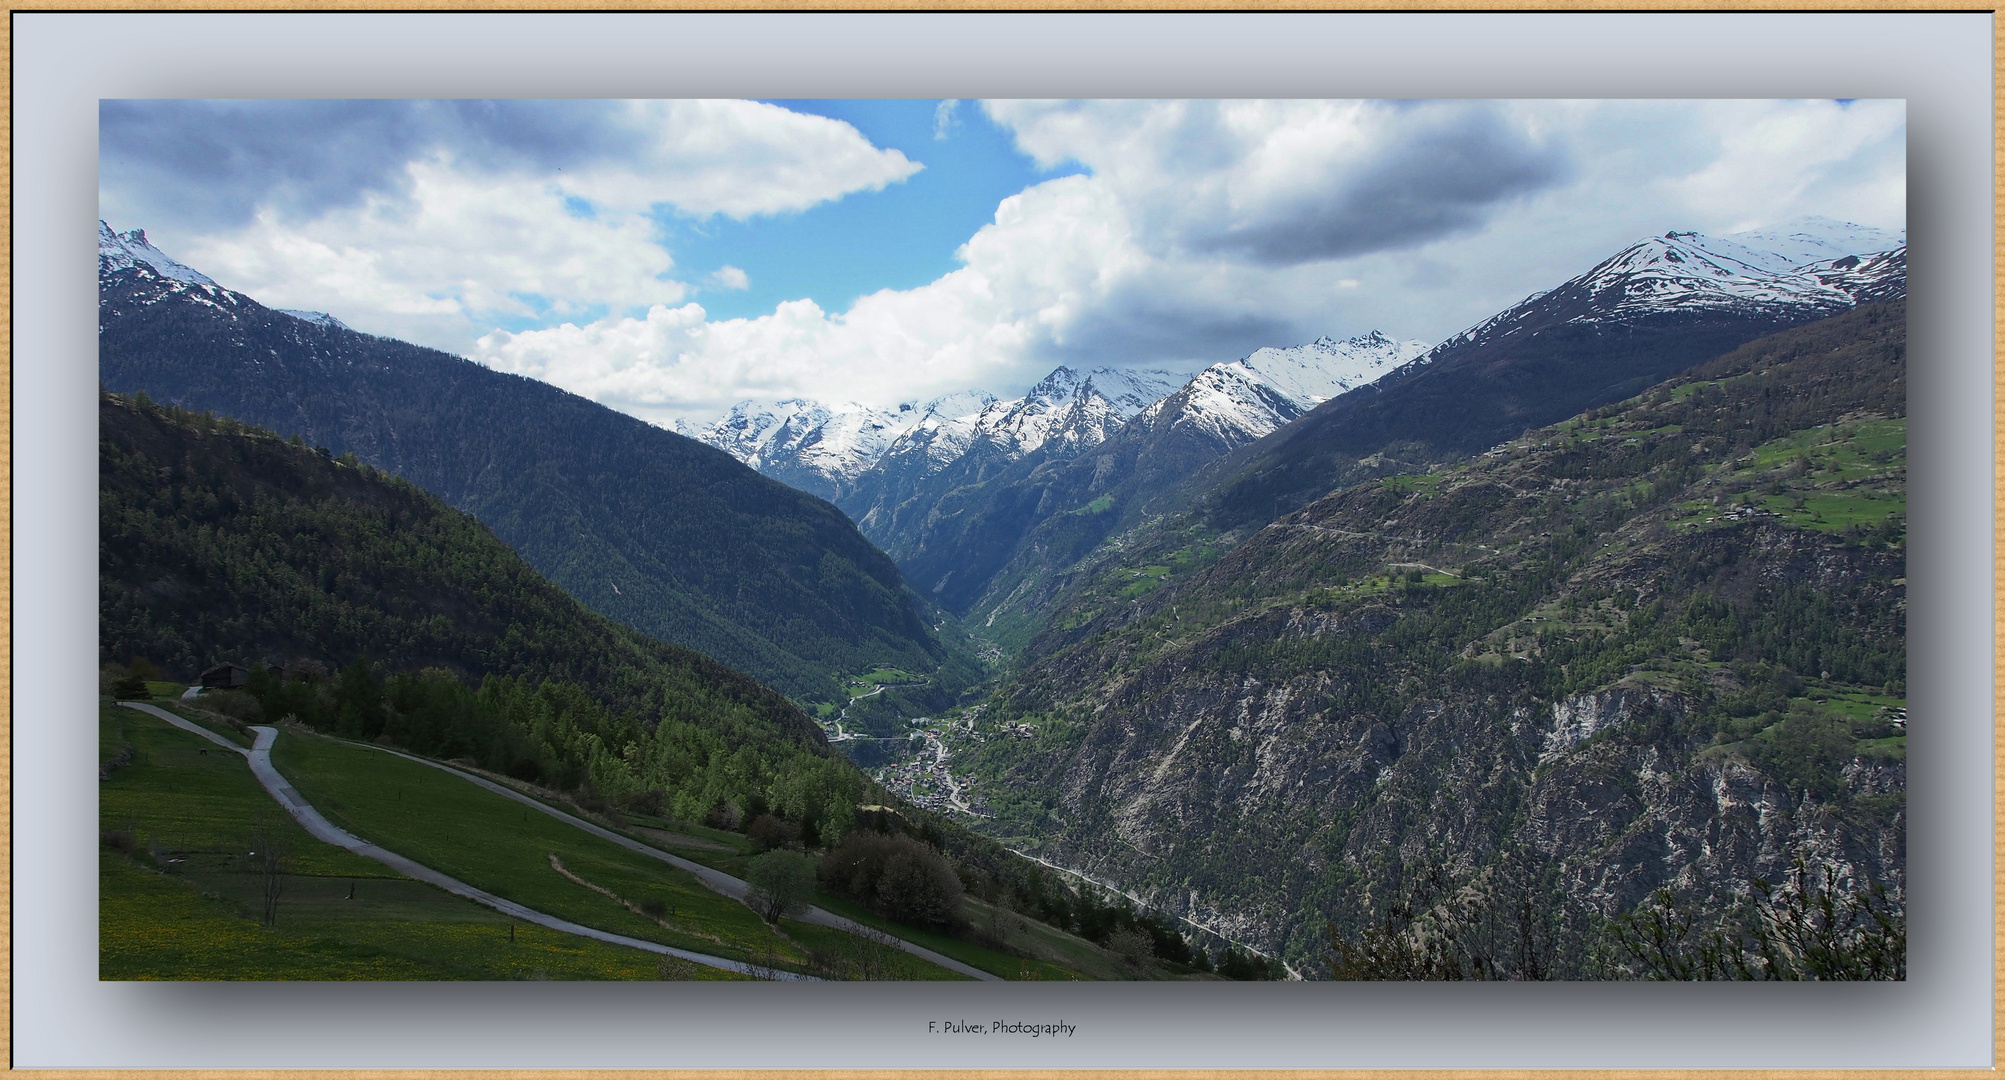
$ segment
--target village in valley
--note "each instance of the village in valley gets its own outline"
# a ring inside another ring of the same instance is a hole
[[[924,809],[976,817],[990,816],[988,808],[967,782],[954,776],[949,766],[953,743],[983,741],[984,735],[977,733],[977,723],[986,706],[980,704],[939,717],[924,716],[908,719],[904,736],[880,737],[854,731],[845,726],[849,709],[817,720],[831,744],[871,740],[891,759],[871,771],[872,779],[899,796]],[[896,684],[855,679],[852,683],[852,702],[875,695]],[[1000,731],[1003,737],[1028,738],[1035,734],[1036,725],[1009,723]]]

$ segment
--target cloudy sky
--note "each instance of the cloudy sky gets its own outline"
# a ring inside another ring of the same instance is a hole
[[[1673,229],[1728,233],[1815,214],[1896,230],[1905,227],[1905,109],[1901,102],[1762,101],[1292,102],[640,101],[105,101],[101,107],[100,212],[117,229],[144,228],[157,247],[268,306],[327,310],[359,330],[416,341],[553,383],[649,420],[707,419],[740,399],[799,396],[887,405],[973,387],[1013,396],[1056,365],[1197,367],[1262,348],[1369,331],[1435,341],[1579,272],[1634,240]]]

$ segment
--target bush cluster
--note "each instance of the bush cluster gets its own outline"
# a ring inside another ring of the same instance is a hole
[[[848,835],[822,862],[819,875],[824,888],[859,901],[887,918],[929,926],[949,926],[955,922],[964,893],[962,883],[949,862],[939,851],[910,836],[856,831]]]

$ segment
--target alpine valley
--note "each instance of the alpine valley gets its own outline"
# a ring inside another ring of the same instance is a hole
[[[815,903],[906,940],[908,955],[1006,977],[1460,979],[1905,977],[1905,235],[1812,217],[1769,231],[1651,236],[1439,343],[1401,339],[1393,326],[1179,368],[1060,366],[1013,399],[977,388],[894,405],[747,399],[711,421],[655,427],[545,384],[349,327],[329,313],[271,309],[101,222],[99,367],[103,399],[103,664],[190,681],[217,659],[248,667],[265,718],[461,762],[736,875],[775,850],[816,857]],[[724,930],[700,951],[818,977],[920,977],[780,921],[787,946]],[[659,907],[619,900],[665,928]]]

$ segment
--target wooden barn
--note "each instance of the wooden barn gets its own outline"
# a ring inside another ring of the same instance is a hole
[[[249,672],[247,668],[234,664],[224,663],[212,667],[200,673],[200,683],[203,689],[239,689],[247,685]]]

